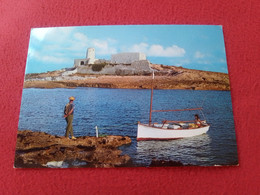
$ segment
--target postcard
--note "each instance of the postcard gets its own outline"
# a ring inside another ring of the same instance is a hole
[[[14,166],[16,168],[73,168],[84,167],[88,168],[133,167],[188,166],[221,166],[238,165],[237,145],[232,108],[228,70],[222,26],[216,25],[115,25],[113,26],[90,26],[35,28],[31,29],[20,112]]]

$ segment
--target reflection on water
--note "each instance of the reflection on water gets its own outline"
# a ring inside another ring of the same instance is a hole
[[[176,140],[160,141],[137,141],[137,154],[136,159],[137,163],[143,163],[147,166],[149,165],[152,159],[163,160],[181,161],[184,164],[202,165],[206,165],[210,157],[211,152],[209,147],[211,140],[207,134],[202,135],[191,138],[180,139]]]

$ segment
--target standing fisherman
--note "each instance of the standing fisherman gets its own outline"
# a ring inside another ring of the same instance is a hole
[[[72,126],[73,119],[74,107],[75,107],[73,103],[73,101],[76,99],[72,96],[70,97],[69,98],[69,103],[65,106],[64,111],[64,117],[66,120],[67,124],[66,131],[66,135],[65,133],[66,138],[69,138],[69,134],[70,134],[72,139],[76,139],[73,135],[73,124]]]

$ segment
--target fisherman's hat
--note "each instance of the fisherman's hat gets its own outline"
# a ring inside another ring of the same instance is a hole
[[[70,98],[69,96],[69,100],[73,100],[71,101],[75,100],[75,97],[71,96]]]

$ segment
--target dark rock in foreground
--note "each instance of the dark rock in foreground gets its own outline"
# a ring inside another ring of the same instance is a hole
[[[26,130],[24,131],[18,131],[17,140],[15,159],[15,163],[14,164],[16,168],[48,167],[54,167],[58,166],[69,167],[120,167],[125,165],[130,162],[130,157],[127,155],[121,155],[122,152],[117,148],[122,145],[131,143],[131,139],[126,136],[109,136],[96,138],[87,136],[79,137],[75,140],[68,139],[64,137],[55,136],[42,132],[35,132]]]

